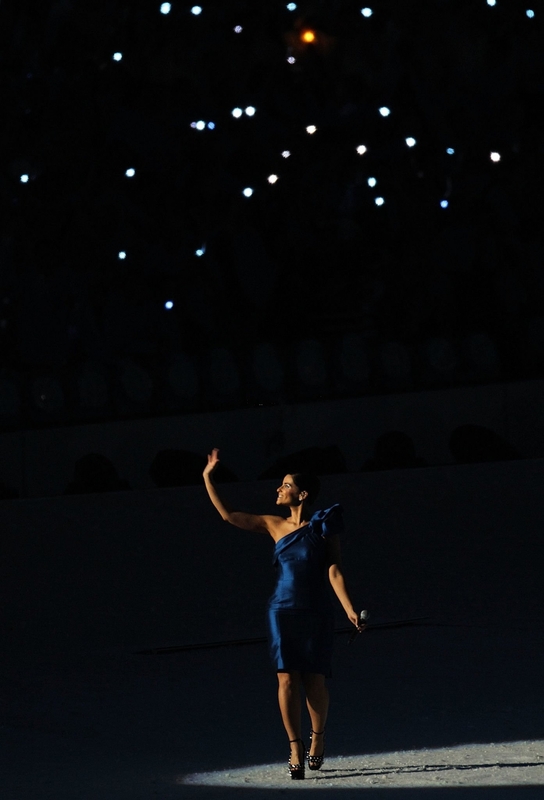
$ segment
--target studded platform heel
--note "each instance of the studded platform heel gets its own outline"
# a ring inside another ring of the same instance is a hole
[[[303,740],[299,738],[293,740],[289,740],[289,743],[296,742],[302,744],[302,756],[301,763],[297,763],[293,764],[291,761],[291,754],[289,757],[288,768],[291,779],[296,780],[301,780],[305,778],[305,761],[306,749]]]
[[[309,769],[314,771],[319,770],[322,766],[324,759],[324,747],[321,755],[310,755],[309,750],[307,756]],[[318,732],[311,730],[310,733],[310,745],[313,736],[319,736],[324,735],[325,730]]]

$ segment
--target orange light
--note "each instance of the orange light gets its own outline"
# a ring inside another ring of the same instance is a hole
[[[309,43],[311,43],[315,41],[316,37],[314,32],[310,30],[308,30],[303,32],[301,38],[304,42]]]

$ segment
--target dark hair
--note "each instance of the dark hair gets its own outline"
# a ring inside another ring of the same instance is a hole
[[[320,481],[316,474],[308,473],[293,472],[292,475],[293,481],[300,491],[306,491],[308,495],[307,502],[311,504],[316,500],[320,490]]]

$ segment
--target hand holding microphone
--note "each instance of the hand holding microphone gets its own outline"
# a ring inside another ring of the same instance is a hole
[[[348,644],[352,644],[352,643],[356,638],[358,634],[363,632],[364,628],[366,625],[366,621],[368,617],[368,610],[362,610],[359,614],[358,619],[358,623],[356,628],[350,635],[348,639]]]

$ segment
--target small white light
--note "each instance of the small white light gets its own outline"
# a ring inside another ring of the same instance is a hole
[[[499,153],[497,152],[491,152],[490,155],[491,160],[494,162],[499,162],[501,159],[501,157]]]
[[[286,158],[290,157],[291,154],[289,150],[285,150],[281,152],[282,157]]]
[[[406,143],[409,148],[414,147],[416,143],[416,140],[412,137],[407,137],[405,140]]]
[[[379,108],[379,113],[384,117],[385,117],[389,116],[391,112],[389,108],[384,106]]]
[[[286,6],[289,11],[293,11],[296,10],[297,7],[295,3],[291,2]]]
[[[248,198],[252,196],[253,192],[253,189],[248,187],[243,190],[243,195]]]
[[[367,183],[369,187],[373,188],[377,185],[377,181],[376,178],[372,177],[370,177],[369,179],[368,177]]]
[[[20,182],[23,183],[28,183],[29,181],[29,176],[28,174],[24,174],[20,176]]]
[[[308,126],[306,128],[307,133],[311,135],[311,134],[315,133],[317,129],[316,126],[312,125]]]
[[[287,59],[288,63],[290,64],[294,64],[296,61],[295,57],[291,56],[290,55]]]
[[[356,148],[356,152],[360,155],[362,155],[367,152],[367,147],[364,145],[360,145]]]
[[[234,32],[239,33],[241,33],[243,29],[242,26],[238,25],[237,24],[234,28]]]
[[[490,6],[495,6],[496,4],[496,0],[487,0],[487,4]]]
[[[130,178],[134,177],[136,172],[134,168],[130,168],[126,170],[125,175]]]
[[[195,124],[196,129],[200,131],[205,129],[206,125],[205,121],[201,120],[200,120],[196,122],[196,126]]]
[[[277,182],[278,180],[278,176],[274,174],[270,174],[267,179],[270,184],[273,184]]]
[[[364,17],[369,18],[373,13],[372,9],[371,9],[367,7],[361,9],[361,13]]]
[[[453,155],[455,152],[454,148],[449,147],[446,151],[448,155]]]
[[[527,17],[529,18],[533,18],[535,17],[535,13],[534,10],[528,9],[526,12]]]
[[[382,206],[385,202],[384,198],[382,197],[376,197],[375,200],[375,204],[378,206]]]
[[[197,124],[194,120],[193,122],[191,122],[190,126],[192,126],[190,127],[194,129],[196,128],[196,124]]]
[[[165,309],[170,310],[174,307],[174,303],[171,301],[166,301],[164,305]]]
[[[121,52],[117,52],[113,54],[113,60],[117,62],[119,62],[122,60],[122,56],[123,57]]]
[[[239,118],[242,116],[243,112],[241,108],[237,107],[233,109],[231,113],[233,117],[238,118]]]
[[[256,111],[255,107],[251,106],[249,106],[245,108],[245,112],[247,116],[251,116],[250,117],[255,115]]]
[[[216,128],[215,123],[211,122],[210,121],[207,125],[208,129],[213,130]]]
[[[202,7],[196,5],[191,8],[191,13],[194,15],[200,15],[202,12]]]
[[[171,3],[167,2],[165,2],[161,4],[160,8],[160,12],[165,15],[169,14],[171,10]]]
[[[441,208],[447,208],[449,204],[448,201],[449,200],[442,200],[440,203]]]
[[[120,251],[118,254],[118,258],[121,260],[127,259],[126,258],[127,255],[125,251]]]
[[[200,257],[204,255],[205,251],[205,248],[200,248],[195,251],[196,256]]]

